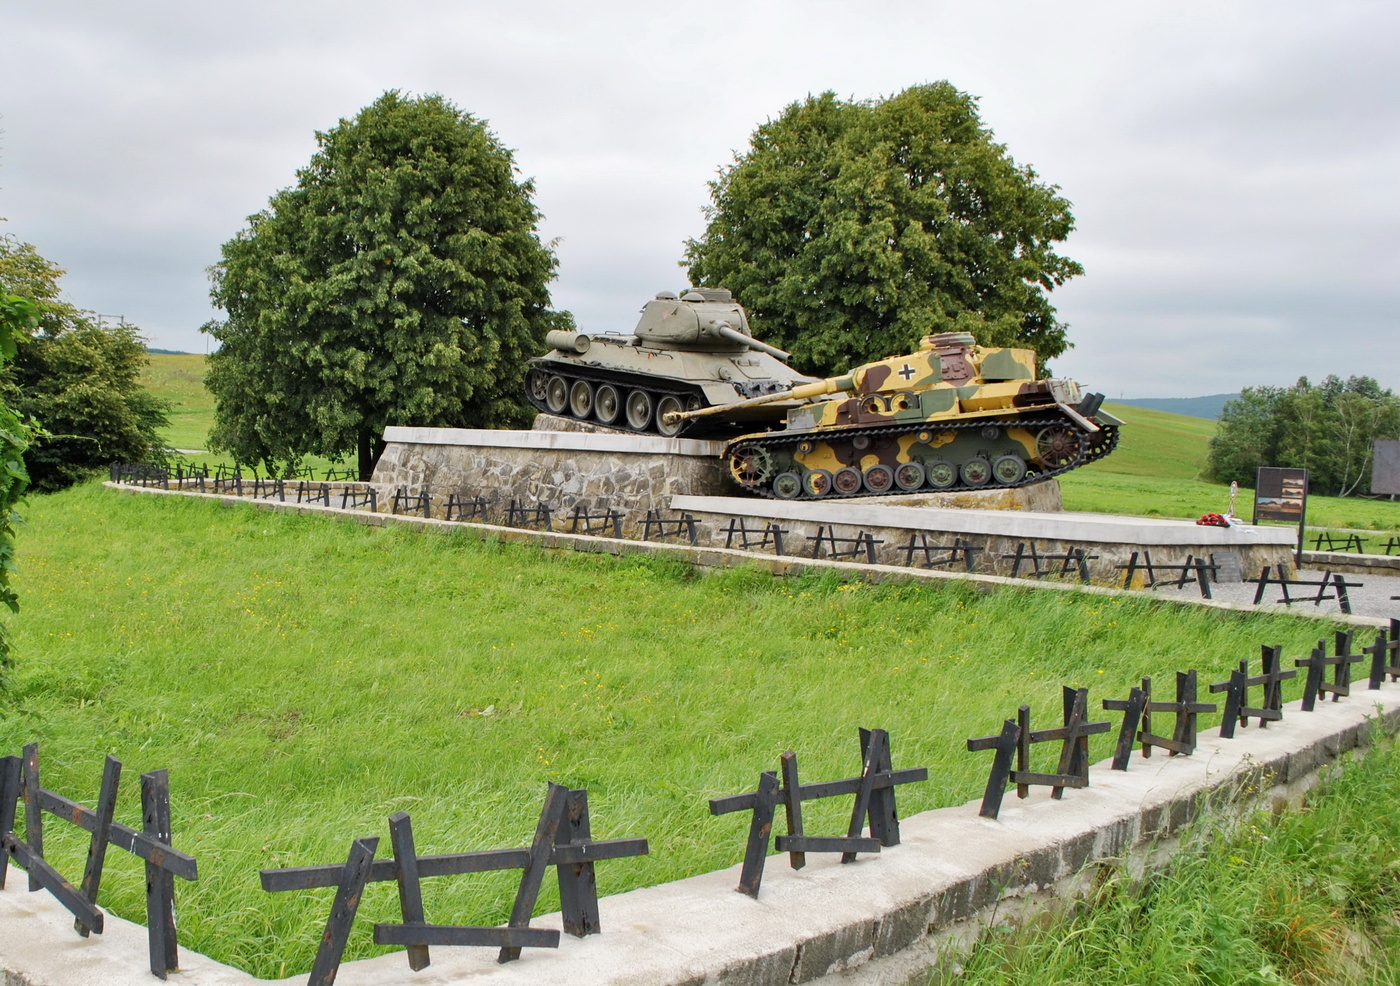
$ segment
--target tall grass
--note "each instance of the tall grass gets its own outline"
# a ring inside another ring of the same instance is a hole
[[[979,986],[1015,983],[1156,986],[1192,986],[1209,984],[1400,983],[1400,816],[1392,809],[1400,795],[1400,753],[1393,749],[1379,750],[1337,772],[1298,809],[1275,816],[1258,812],[1231,830],[1209,815],[1184,837],[1185,848],[1164,871],[1138,883],[1121,867],[1106,867],[1088,898],[1069,917],[1020,928],[997,927],[982,935],[960,975],[930,980]]]
[[[982,594],[965,585],[878,584],[827,577],[782,579],[745,569],[706,574],[656,559],[558,554],[466,536],[386,529],[180,498],[119,494],[92,485],[34,500],[20,544],[22,612],[12,622],[19,664],[0,728],[0,751],[39,740],[46,786],[91,804],[105,753],[117,755],[129,770],[118,818],[137,818],[135,773],[170,768],[177,845],[199,857],[201,880],[179,888],[182,943],[263,976],[306,970],[330,904],[329,892],[266,895],[258,887],[259,867],[342,862],[351,838],[384,834],[389,813],[409,809],[422,853],[525,845],[549,779],[589,789],[596,837],[647,836],[652,855],[598,867],[604,894],[731,865],[742,854],[744,819],[708,816],[707,798],[750,789],[785,748],[799,751],[806,776],[836,779],[858,770],[857,726],[889,728],[897,766],[929,765],[930,782],[900,789],[902,814],[973,799],[985,781],[986,758],[964,753],[965,738],[991,732],[1023,701],[1044,721],[1058,715],[1060,684],[1090,685],[1092,701],[1125,694],[1138,677],[1194,667],[1212,681],[1269,642],[1296,656],[1331,627],[1285,615],[1227,615],[1141,600],[1019,590]],[[493,923],[506,919],[514,875],[501,874],[428,880],[427,915],[438,923]],[[102,902],[127,917],[143,915],[142,869],[115,852]],[[54,824],[45,834],[63,873],[79,874],[85,847],[77,830]],[[843,808],[831,801],[808,808],[811,831],[844,831]],[[393,914],[392,886],[376,885],[366,897],[366,915]],[[363,921],[349,954],[374,953]],[[1108,756],[1109,738],[1097,737],[1095,758]]]

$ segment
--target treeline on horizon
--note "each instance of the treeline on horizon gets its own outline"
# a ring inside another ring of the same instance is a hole
[[[1259,466],[1309,469],[1309,492],[1343,497],[1370,493],[1374,441],[1400,439],[1400,397],[1367,375],[1342,378],[1331,374],[1316,386],[1303,376],[1291,387],[1263,386],[1244,388],[1238,398],[1227,403],[1221,414],[1217,432],[1210,442],[1206,475],[1222,483],[1234,481],[1252,489]]]

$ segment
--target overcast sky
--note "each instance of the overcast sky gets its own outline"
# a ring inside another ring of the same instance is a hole
[[[645,298],[683,285],[683,240],[701,234],[709,180],[744,147],[753,128],[810,92],[868,99],[941,78],[980,98],[983,118],[1019,163],[1029,164],[1071,200],[1078,227],[1061,249],[1087,271],[1051,296],[1075,345],[1053,368],[1113,397],[1197,396],[1309,376],[1364,373],[1400,390],[1400,5],[1389,3],[878,2],[594,3],[260,0],[210,4],[156,0],[6,0],[0,17],[0,226],[66,269],[65,292],[79,306],[138,323],[153,346],[204,352],[198,326],[213,316],[205,271],[220,249],[315,152],[314,136],[391,89],[440,94],[489,123],[530,179],[561,264],[552,299],[585,329],[630,329]]]

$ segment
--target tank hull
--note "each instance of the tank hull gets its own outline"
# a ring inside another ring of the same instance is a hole
[[[1084,395],[1073,381],[1036,378],[1034,353],[1028,350],[983,348],[964,335],[930,336],[919,353],[889,358],[794,391],[792,396],[819,398],[786,413],[783,429],[741,436],[727,444],[724,454],[731,478],[749,493],[785,499],[870,496],[927,491],[959,491],[1019,487],[1066,472],[1109,454],[1117,444],[1120,421],[1100,410],[1101,395]]]
[[[974,412],[940,420],[910,423],[856,424],[806,432],[771,432],[741,436],[727,444],[724,455],[732,480],[749,493],[780,499],[827,499],[923,492],[952,492],[1020,487],[1059,475],[1108,455],[1118,443],[1118,425],[1101,419],[1092,433],[1053,406],[1033,413],[1008,415],[1003,411]]]
[[[745,311],[722,289],[696,289],[682,298],[664,295],[646,304],[634,335],[552,332],[548,340],[554,351],[531,360],[525,376],[526,397],[538,410],[624,430],[673,436],[684,430],[689,437],[726,436],[779,423],[797,401],[780,401],[685,425],[667,423],[666,413],[724,406],[784,391],[815,379],[800,374],[778,357],[787,355],[750,337]]]

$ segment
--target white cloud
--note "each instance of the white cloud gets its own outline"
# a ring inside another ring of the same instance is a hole
[[[140,323],[157,346],[203,350],[195,328],[210,316],[204,270],[220,247],[313,153],[315,136],[390,88],[439,93],[490,123],[536,186],[545,237],[560,237],[555,302],[590,327],[626,327],[645,297],[680,284],[682,241],[701,232],[707,183],[760,122],[811,91],[869,98],[942,77],[980,97],[984,118],[1010,150],[1073,200],[1079,227],[1063,250],[1089,271],[1055,295],[1077,348],[1056,363],[1097,389],[1134,396],[1182,396],[1328,373],[1366,372],[1400,388],[1396,279],[1400,201],[1391,188],[1400,158],[1400,81],[1395,64],[1400,12],[1377,3],[1037,3],[818,2],[600,3],[271,2],[212,5],[21,0],[6,9],[6,57],[0,64],[0,211],[12,231],[70,270],[65,286],[75,303]]]

